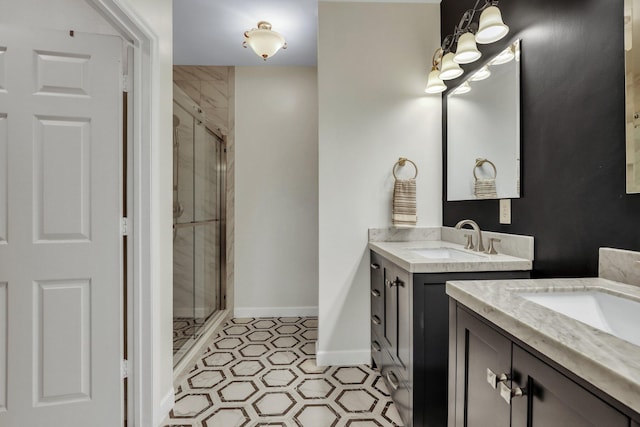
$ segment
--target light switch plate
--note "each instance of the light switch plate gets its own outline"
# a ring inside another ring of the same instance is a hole
[[[511,199],[499,199],[499,224],[511,224]]]

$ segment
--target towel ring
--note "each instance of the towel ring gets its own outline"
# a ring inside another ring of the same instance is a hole
[[[395,164],[392,171],[394,177],[397,181],[398,178],[396,174],[396,168],[399,166],[405,166],[407,162],[411,163],[415,169],[415,174],[413,178],[414,179],[416,179],[418,174],[418,170],[417,166],[414,162],[409,159],[401,157]]]
[[[497,175],[497,170],[495,164],[487,159],[478,158],[476,161],[473,171],[474,178],[477,182],[478,178],[476,174],[476,169],[483,166],[485,162],[486,163],[490,164],[492,166],[494,173],[493,179],[495,179]]]

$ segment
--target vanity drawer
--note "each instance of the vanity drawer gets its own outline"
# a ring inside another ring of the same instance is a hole
[[[384,289],[380,290],[372,288],[370,293],[371,297],[371,314],[377,316],[382,319],[384,315],[384,293],[383,295]]]
[[[381,375],[393,400],[405,427],[412,427],[412,396],[410,383],[405,380],[393,359],[384,349],[383,351],[383,366],[381,371]]]
[[[372,359],[373,367],[379,371],[382,369],[383,363],[383,355],[384,349],[383,349],[381,340],[374,334],[372,334],[371,343],[371,355]]]
[[[382,314],[374,314],[372,309],[372,313],[370,318],[371,326],[371,335],[373,336],[384,337],[384,326]],[[382,345],[382,340],[379,340],[380,344]]]
[[[385,270],[383,262],[381,258],[378,254],[371,252],[370,272],[371,276],[371,286],[370,293],[372,314],[375,314],[382,318],[382,311],[384,307],[384,288]]]

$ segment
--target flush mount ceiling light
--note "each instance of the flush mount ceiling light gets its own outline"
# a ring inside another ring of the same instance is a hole
[[[499,0],[476,0],[474,7],[464,12],[453,33],[446,36],[443,40],[434,57],[439,53],[441,66],[439,74],[434,60],[434,66],[429,74],[427,88],[431,87],[430,82],[436,82],[434,87],[440,87],[435,80],[436,76],[440,81],[455,79],[465,72],[458,64],[469,64],[480,58],[482,54],[478,49],[476,43],[484,44],[492,43],[501,39],[508,33],[509,27],[503,23],[501,12],[498,8]],[[438,93],[442,91],[431,92],[427,93]],[[478,73],[480,78],[482,73]]]
[[[266,61],[270,57],[274,55],[280,49],[286,49],[287,45],[285,39],[280,33],[273,31],[270,23],[265,21],[259,21],[256,28],[246,31],[244,34],[245,39],[243,43],[243,47],[251,47],[255,53]]]

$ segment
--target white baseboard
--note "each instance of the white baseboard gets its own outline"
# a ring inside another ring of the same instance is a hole
[[[371,352],[369,348],[365,350],[333,351],[322,351],[316,350],[316,358],[318,366],[344,366],[367,365],[371,365]]]
[[[318,317],[318,306],[310,306],[308,307],[234,307],[234,317],[238,318],[257,317]]]
[[[169,390],[165,396],[160,402],[158,409],[158,411],[155,415],[153,425],[158,427],[164,424],[168,418],[169,413],[173,407],[175,402],[174,399],[175,392],[172,386]]]

